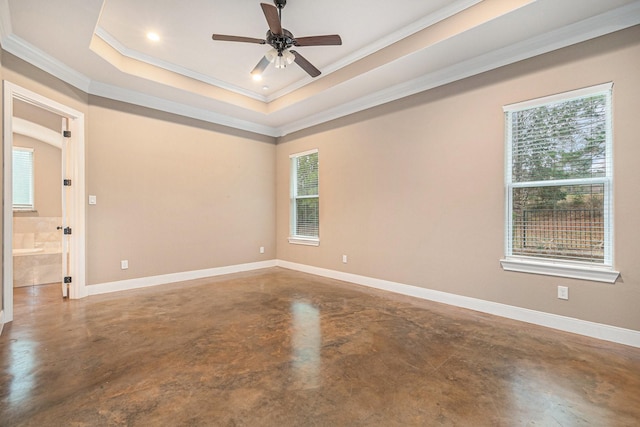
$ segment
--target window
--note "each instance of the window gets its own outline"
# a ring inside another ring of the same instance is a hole
[[[34,169],[33,165],[34,154],[33,149],[29,148],[14,147],[12,151],[13,159],[12,163],[13,189],[13,210],[34,210]]]
[[[291,200],[290,233],[289,242],[292,243],[318,246],[319,242],[319,213],[318,168],[319,164],[318,159],[318,149],[296,154],[290,156],[291,162]]]
[[[503,269],[603,281],[614,283],[618,273],[613,271],[612,242],[612,186],[611,83],[503,107],[506,117],[507,166],[506,171],[507,214],[506,227],[506,259],[502,261]]]

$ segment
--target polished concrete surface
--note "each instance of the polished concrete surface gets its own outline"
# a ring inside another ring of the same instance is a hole
[[[36,287],[16,289],[15,322],[6,326],[0,340],[0,425],[5,426],[210,426],[423,426],[446,425],[473,426],[640,426],[640,349],[613,344],[470,311],[395,295],[287,270],[273,269],[60,302],[59,287]]]

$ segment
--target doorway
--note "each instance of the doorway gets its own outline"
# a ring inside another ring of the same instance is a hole
[[[61,228],[63,214],[62,197],[63,191],[62,180],[65,176],[62,169],[63,127],[67,119],[51,112],[19,100],[13,100],[13,146],[12,150],[13,200],[13,254],[14,318],[19,296],[27,292],[32,293],[37,290],[32,287],[58,283],[58,288],[63,277],[62,266],[63,261],[62,250],[63,236]]]
[[[2,307],[0,318],[2,324],[13,320],[13,289],[14,277],[13,254],[13,178],[12,174],[14,130],[25,125],[14,117],[14,106],[25,105],[43,110],[45,114],[53,114],[61,117],[62,129],[69,132],[62,140],[62,162],[67,186],[61,191],[67,199],[62,201],[65,208],[62,221],[65,232],[62,248],[63,272],[59,280],[68,282],[62,290],[61,295],[68,289],[68,297],[74,299],[81,298],[87,295],[85,283],[85,241],[84,232],[85,228],[84,181],[84,114],[64,105],[9,82],[5,81],[3,102],[4,122],[3,140],[4,144],[3,233],[3,262]]]

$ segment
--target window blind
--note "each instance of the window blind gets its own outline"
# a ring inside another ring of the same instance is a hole
[[[579,95],[569,93],[563,98],[547,102],[543,99],[536,105],[530,104],[523,108],[505,107],[507,130],[507,155],[508,227],[507,255],[553,259],[557,261],[580,262],[612,266],[611,191],[612,163],[611,151],[611,86],[605,89],[598,87],[591,91],[580,91]]]
[[[543,181],[562,179],[600,177],[607,176],[607,136],[608,132],[607,99],[605,93],[592,96],[515,112],[511,114],[509,119],[512,127],[512,173],[514,182]]]
[[[12,149],[13,157],[12,165],[13,189],[13,209],[18,210],[34,210],[34,165],[33,167],[34,154],[33,149],[27,148],[16,147]]]
[[[319,202],[318,179],[318,153],[316,149],[312,151],[291,156],[292,168],[292,187],[291,192],[292,196],[291,201],[292,210],[291,221],[291,234],[296,237],[311,238],[317,238],[319,234]]]

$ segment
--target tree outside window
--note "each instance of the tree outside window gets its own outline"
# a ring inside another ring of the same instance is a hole
[[[291,236],[290,241],[293,239],[303,239],[303,241],[294,243],[313,242],[317,241],[319,234],[319,211],[318,150],[311,150],[313,151],[291,155]]]
[[[563,261],[611,265],[611,196],[610,179],[612,175],[611,153],[610,89],[576,96],[569,94],[564,98],[518,108],[505,107],[507,126],[507,147],[509,163],[507,173],[507,194],[509,206],[507,256],[535,257]]]

